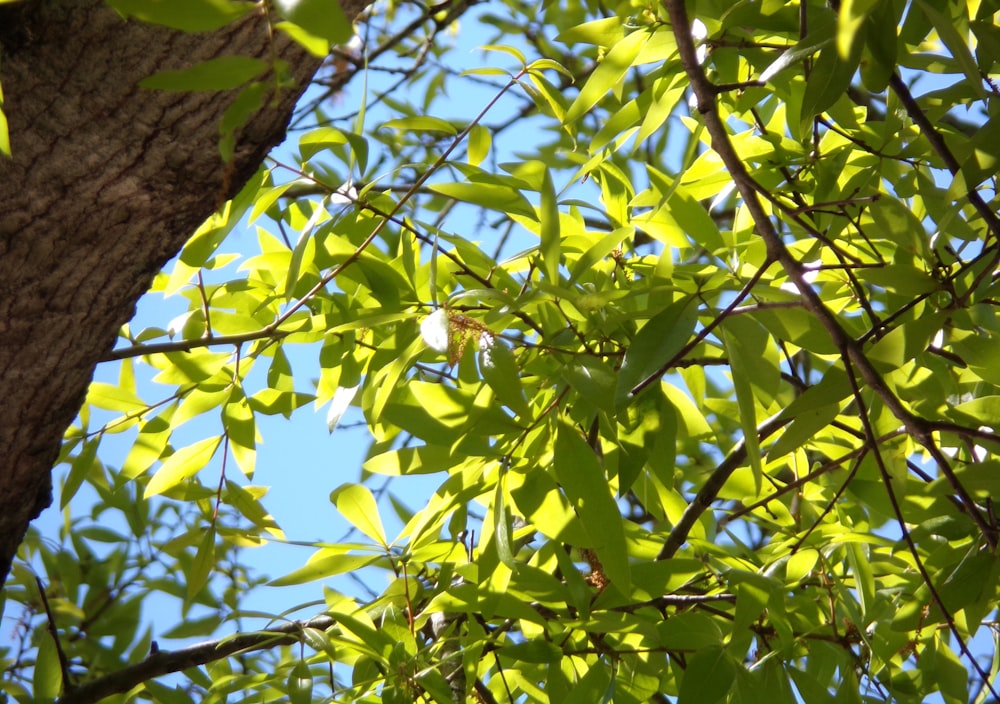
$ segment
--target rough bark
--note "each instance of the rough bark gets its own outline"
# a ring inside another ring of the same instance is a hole
[[[227,170],[218,154],[219,118],[235,97],[235,92],[168,93],[141,89],[137,82],[160,70],[183,67],[220,55],[278,56],[289,63],[299,85],[304,87],[321,62],[279,34],[270,33],[266,19],[255,13],[218,32],[188,34],[125,20],[96,0],[28,0],[0,7],[0,76],[14,159],[0,158],[0,501],[0,585],[6,580],[13,558],[30,521],[51,502],[51,471],[63,434],[81,404],[96,363],[112,348],[118,328],[133,315],[135,303],[160,269],[221,200],[233,194],[254,173],[267,151],[281,140],[300,90],[280,90],[249,123],[238,139],[235,159]]]

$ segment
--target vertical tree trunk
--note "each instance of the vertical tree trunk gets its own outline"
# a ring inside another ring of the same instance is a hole
[[[64,432],[82,402],[95,365],[112,348],[118,328],[132,316],[136,302],[159,270],[222,199],[231,196],[254,172],[267,152],[283,138],[293,105],[321,62],[279,34],[270,32],[266,19],[255,13],[217,32],[184,33],[125,20],[98,0],[27,0],[0,7],[0,76],[14,159],[0,158],[0,459],[0,585],[7,578],[13,557],[30,521],[51,502],[50,472]],[[221,55],[278,56],[289,63],[300,88],[277,92],[239,135],[234,163],[226,170],[217,149],[220,117],[235,97],[235,92],[168,93],[141,89],[137,82],[160,70],[181,68]],[[356,1],[345,7],[351,17],[360,7]]]

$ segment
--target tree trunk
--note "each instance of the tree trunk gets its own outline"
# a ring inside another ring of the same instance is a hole
[[[96,363],[113,347],[118,329],[133,316],[136,300],[147,290],[154,275],[180,248],[197,226],[251,177],[268,151],[282,140],[294,103],[321,62],[278,33],[270,33],[266,19],[255,13],[217,32],[184,33],[125,20],[98,0],[27,0],[0,7],[0,76],[14,159],[0,158],[0,451],[0,585],[4,582],[29,522],[51,503],[51,471],[64,432],[82,403]],[[279,56],[291,65],[299,89],[277,92],[239,135],[234,163],[224,167],[218,149],[220,117],[236,96],[235,92],[172,93],[141,89],[137,82],[160,70],[181,68],[221,55]],[[353,0],[344,7],[351,17],[361,6]]]

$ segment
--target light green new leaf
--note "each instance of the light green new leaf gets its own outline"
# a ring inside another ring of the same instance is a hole
[[[330,494],[330,500],[350,523],[363,533],[377,542],[384,547],[388,547],[383,526],[378,511],[377,504],[370,490],[362,484],[348,483],[340,486]]]
[[[100,382],[93,382],[88,391],[86,404],[97,408],[124,413],[136,412],[146,408],[147,404],[135,394],[134,390],[119,385]]]
[[[251,118],[263,105],[271,86],[263,82],[253,82],[243,88],[233,102],[226,110],[220,122],[219,129],[220,134],[219,147],[220,153],[224,162],[231,162],[234,156],[236,141],[236,133],[249,122]]]
[[[876,585],[870,559],[870,555],[866,553],[866,546],[856,543],[851,543],[846,546],[847,550],[847,559],[855,578],[855,589],[858,595],[862,614],[866,617],[864,623],[869,623],[874,614]]]
[[[146,498],[163,493],[176,486],[186,479],[191,478],[209,463],[221,441],[221,437],[211,437],[199,441],[189,446],[182,448],[166,459],[160,468],[152,478],[146,488],[144,494]]]
[[[127,479],[133,479],[148,470],[162,455],[167,446],[172,430],[170,420],[177,406],[170,406],[159,415],[150,418],[140,425],[138,434],[120,469],[122,476]]]
[[[331,554],[324,555],[319,553],[303,567],[295,570],[286,575],[270,581],[267,585],[276,587],[302,584],[348,572],[355,571],[367,566],[380,559],[381,555]]]
[[[445,196],[493,210],[514,215],[520,215],[534,219],[536,215],[535,210],[523,195],[516,189],[498,184],[476,183],[460,183],[453,183],[433,184],[429,186],[430,190]]]
[[[649,36],[645,31],[634,31],[615,44],[600,62],[567,111],[563,122],[568,124],[576,121],[592,108],[613,88],[619,84],[638,56]]]
[[[352,24],[345,15],[337,0],[275,0],[275,4],[279,12],[284,18],[293,23],[309,34],[323,39],[332,44],[340,44],[348,41],[354,32]]]
[[[403,118],[399,118],[387,121],[381,125],[385,128],[392,129],[402,132],[420,131],[444,133],[453,136],[457,135],[458,131],[453,124],[443,119],[425,115],[418,115]]]
[[[421,474],[435,473],[446,470],[454,462],[455,454],[449,447],[433,445],[423,445],[415,447],[407,447],[373,456],[364,462],[363,469],[368,472],[393,476],[398,475]]]
[[[474,124],[468,133],[467,142],[468,161],[471,165],[477,166],[482,163],[490,151],[492,138],[489,130],[481,124]]]
[[[186,69],[161,71],[142,80],[139,84],[144,88],[170,91],[229,90],[240,86],[262,74],[269,66],[264,60],[243,56],[224,56],[206,60]]]
[[[226,491],[225,500],[256,526],[265,529],[277,529],[277,525],[273,517],[264,509],[254,492],[235,483],[226,478]],[[256,488],[257,494],[263,494],[263,489]]]
[[[107,0],[107,3],[120,13],[151,23],[191,32],[208,31],[221,28],[255,9],[255,5],[235,0]]]
[[[622,593],[629,594],[631,581],[628,553],[622,516],[610,489],[607,476],[594,453],[574,427],[565,422],[561,422],[556,435],[553,460],[555,473],[564,493],[569,499],[588,533],[592,537],[595,551],[608,578]]]
[[[299,142],[299,150],[304,160],[309,160],[318,152],[324,151],[336,146],[348,143],[347,135],[341,130],[331,127],[321,127],[310,131],[303,135]]]
[[[608,47],[620,41],[624,35],[623,23],[621,17],[615,16],[594,20],[573,26],[561,32],[556,38],[560,42],[570,45],[577,43],[586,43]]]

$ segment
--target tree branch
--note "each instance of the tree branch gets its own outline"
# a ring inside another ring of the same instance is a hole
[[[687,506],[680,519],[671,531],[656,559],[663,560],[671,558],[684,543],[691,529],[702,513],[710,507],[730,476],[746,459],[746,448],[745,439],[741,439],[737,444],[711,474],[698,491],[694,499]],[[785,425],[791,422],[792,418],[782,418],[780,414],[765,421],[757,430],[759,440],[764,440]]]
[[[138,685],[164,675],[181,671],[242,653],[298,643],[300,639],[299,635],[304,629],[309,628],[325,631],[336,624],[336,620],[326,614],[304,621],[292,621],[264,630],[239,634],[216,640],[203,642],[173,651],[159,651],[151,653],[147,658],[140,662],[77,687],[67,689],[66,693],[57,700],[57,704],[91,704],[111,695],[127,692]]]
[[[664,0],[670,19],[681,60],[697,101],[697,109],[711,138],[711,147],[718,154],[732,178],[766,248],[768,259],[779,263],[799,292],[805,308],[821,323],[847,364],[854,366],[865,385],[883,401],[888,409],[901,423],[909,435],[929,452],[961,501],[965,510],[983,533],[991,547],[997,548],[997,530],[987,523],[980,508],[957,479],[952,469],[934,442],[929,424],[913,414],[891,390],[865,354],[861,345],[849,335],[806,278],[806,270],[786,247],[758,196],[764,190],[748,172],[744,163],[734,148],[725,125],[719,113],[714,85],[707,78],[698,60],[686,10],[682,0]],[[991,222],[996,219],[995,215],[987,220]]]

